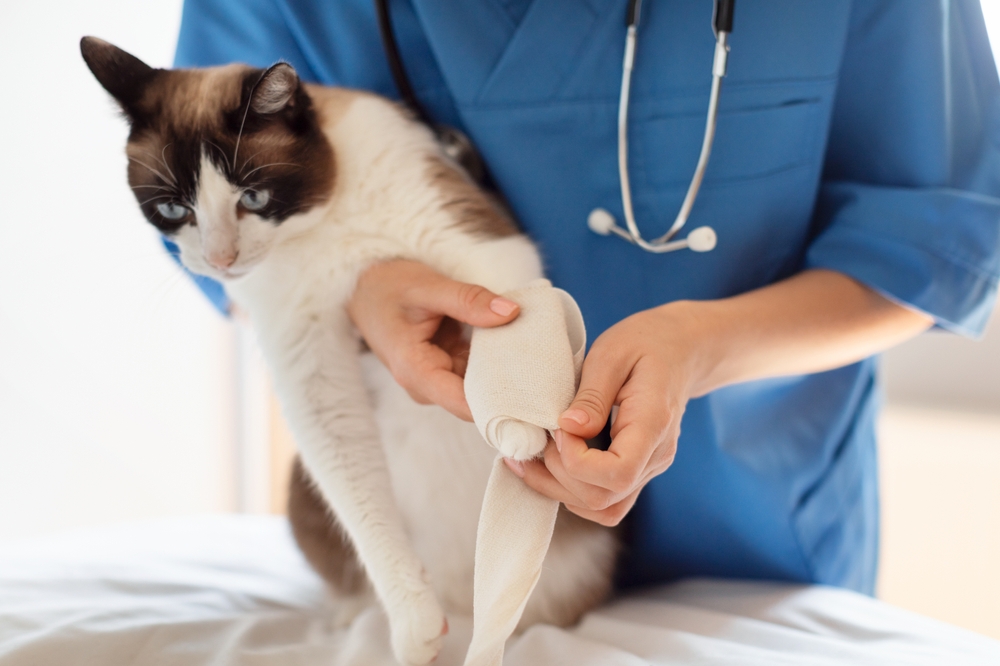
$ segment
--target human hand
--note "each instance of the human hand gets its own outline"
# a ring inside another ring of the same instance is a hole
[[[472,422],[472,416],[465,398],[463,380],[469,347],[462,333],[461,323],[479,327],[492,327],[511,322],[518,314],[518,306],[513,301],[500,297],[481,286],[451,280],[422,263],[406,260],[393,260],[371,266],[361,276],[346,309],[368,345],[415,401],[422,404],[438,404],[460,418]]]
[[[673,463],[683,410],[696,389],[699,359],[691,333],[693,325],[687,303],[676,303],[637,313],[610,328],[596,340],[584,362],[580,386],[572,404],[559,418],[560,429],[546,448],[543,459],[518,463],[509,459],[506,464],[537,492],[564,503],[571,512],[607,526],[617,525],[630,510],[643,486]],[[607,451],[588,448],[585,440],[599,435],[615,404],[618,408],[611,430],[612,444]]]
[[[675,452],[681,417],[689,397],[700,397],[720,387],[759,379],[826,371],[869,357],[924,331],[935,322],[930,316],[900,305],[846,275],[831,270],[810,269],[771,285],[716,301],[678,301],[635,314],[610,328],[596,340],[584,364],[580,389],[571,407],[561,416],[555,444],[547,446],[543,462],[507,464],[538,492],[565,503],[572,512],[606,525],[617,524],[631,508],[642,486],[670,466]],[[584,440],[599,433],[613,404],[621,406],[612,429],[613,442],[608,452],[587,448]]]

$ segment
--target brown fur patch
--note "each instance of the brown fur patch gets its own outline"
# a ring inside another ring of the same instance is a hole
[[[453,164],[443,157],[432,157],[427,166],[427,173],[432,187],[436,188],[447,199],[444,208],[452,213],[458,224],[466,228],[469,232],[489,238],[500,238],[519,234],[517,226],[499,203],[475,184],[469,177]]]
[[[360,594],[368,589],[368,580],[354,548],[342,530],[299,459],[296,455],[290,481],[288,516],[296,541],[309,563],[336,592],[347,595]]]
[[[179,128],[200,129],[217,132],[223,122],[221,111],[237,108],[241,103],[242,84],[245,76],[256,70],[245,65],[234,64],[226,66],[191,70],[174,70],[167,73],[147,88],[138,105],[138,110],[142,113],[158,116],[159,124]]]

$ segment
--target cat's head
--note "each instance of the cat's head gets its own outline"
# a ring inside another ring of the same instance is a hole
[[[90,36],[81,40],[82,56],[99,82],[117,100],[131,126],[126,150],[129,160],[128,181],[147,220],[180,247],[182,261],[192,271],[219,279],[233,279],[247,274],[285,237],[303,232],[313,222],[307,213],[330,197],[334,180],[334,158],[310,99],[293,67],[283,62],[264,70],[238,65],[207,69],[177,70],[154,69],[119,48]]]

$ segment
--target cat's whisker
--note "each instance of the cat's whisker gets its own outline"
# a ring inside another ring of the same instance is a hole
[[[151,172],[158,176],[162,180],[167,183],[176,184],[172,180],[163,175],[161,172],[138,159],[130,156],[129,155],[128,159],[135,162],[140,165],[146,168]]]
[[[160,161],[164,166],[170,174],[175,184],[177,180],[176,176],[165,159],[165,151],[168,147],[172,146],[172,142],[165,145],[161,151],[161,156]]]
[[[222,148],[210,140],[205,139],[205,143],[218,150],[220,155],[226,160],[227,169],[231,172],[233,171],[233,164],[230,160],[228,156]]]
[[[148,294],[144,300],[150,314],[160,311],[163,307],[168,297],[182,284],[187,280],[187,274],[177,266],[177,270],[172,272],[150,287]]]
[[[247,105],[243,115],[234,150],[234,155],[232,161],[234,165],[237,159],[239,147],[247,116],[249,111],[253,96],[253,89],[247,101]]]
[[[243,164],[240,169],[240,173],[241,175],[243,171],[246,167],[249,162],[262,152],[264,150],[260,150],[255,153],[245,160]]]
[[[160,162],[164,166],[171,177],[169,180],[165,178],[163,178],[173,185],[176,185],[176,177],[170,168],[162,158],[148,151],[144,150],[143,149],[142,153],[150,157],[157,162]]]
[[[255,172],[260,170],[264,168],[276,166],[288,166],[296,168],[301,168],[301,166],[296,164],[288,163],[270,163],[257,167],[246,174],[242,177],[248,177]]]
[[[140,207],[155,200],[159,199],[172,198],[172,194],[162,194],[164,195],[159,195],[151,197],[139,203]]]

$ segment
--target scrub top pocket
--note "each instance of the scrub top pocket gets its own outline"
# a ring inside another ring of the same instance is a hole
[[[765,177],[816,161],[811,154],[816,147],[814,137],[821,99],[814,97],[807,99],[793,99],[775,106],[730,110],[720,110],[715,140],[704,183],[706,187],[742,179]],[[630,149],[634,154],[630,167],[637,182],[655,188],[687,188],[697,162],[706,121],[704,109],[696,113],[652,115],[641,121],[636,121],[630,129]]]
[[[809,221],[822,174],[826,132],[833,94],[833,84],[823,79],[776,86],[757,83],[737,86],[723,93],[725,107],[720,110],[716,135],[703,186],[680,237],[703,224],[715,228],[719,241],[710,258],[671,258],[674,262],[687,260],[701,267],[702,281],[713,282],[717,294],[735,294],[773,282],[799,269],[811,229]],[[669,228],[678,211],[695,170],[705,126],[705,95],[688,95],[658,100],[638,100],[629,128],[629,160],[634,203],[639,226],[647,237],[657,237]],[[649,266],[644,282],[655,284],[656,266]],[[655,298],[667,298],[666,285],[656,292]]]

